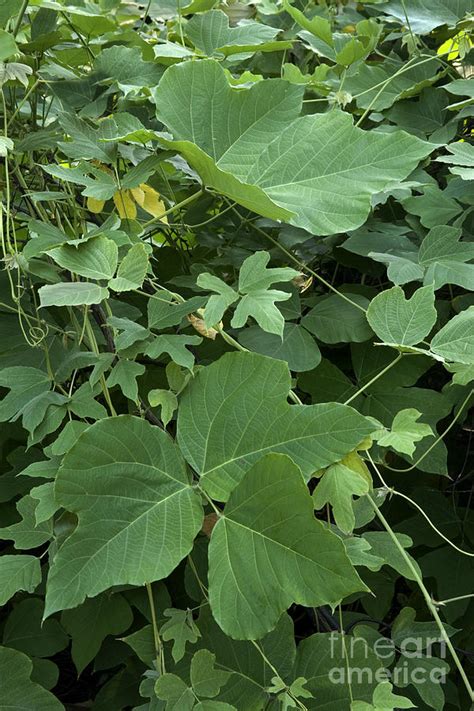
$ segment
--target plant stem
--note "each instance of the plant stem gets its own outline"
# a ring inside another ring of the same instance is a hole
[[[161,213],[159,217],[155,217],[146,222],[142,227],[144,229],[150,225],[157,221],[161,221],[162,218],[191,203],[203,194],[204,190],[201,188],[200,190],[178,203],[177,203],[162,213]]]
[[[29,0],[23,0],[22,4],[20,8],[19,13],[12,32],[13,36],[16,37],[20,29],[23,18],[29,3]]]
[[[423,516],[432,529],[447,543],[455,550],[460,553],[469,557],[474,557],[474,553],[469,552],[462,549],[457,546],[437,528],[422,508],[412,499],[406,495],[387,485],[382,476],[378,468],[374,462],[369,452],[366,449],[366,454],[373,468],[377,474],[382,484],[389,493],[403,498],[416,508]]]
[[[467,691],[471,702],[474,702],[474,692],[455,649],[452,644],[441,619],[438,613],[437,609],[416,568],[413,564],[409,556],[397,538],[390,525],[385,518],[378,506],[368,493],[367,497],[378,519],[387,532],[409,568],[425,600],[427,606],[438,627],[441,637],[449,650]]]
[[[157,670],[164,674],[166,670],[165,667],[165,662],[163,652],[163,647],[158,628],[157,619],[153,595],[152,583],[146,583],[146,587],[148,596],[154,638],[154,644],[156,656]]]
[[[461,601],[467,599],[473,598],[474,597],[474,593],[469,593],[471,594],[468,594],[451,598],[440,601],[433,601],[436,606],[443,606],[449,603],[454,602]]]
[[[403,354],[399,352],[398,356],[385,367],[354,394],[344,402],[344,405],[347,405],[354,400],[364,391],[368,388],[381,377],[392,368],[395,364],[399,362],[403,356]]]

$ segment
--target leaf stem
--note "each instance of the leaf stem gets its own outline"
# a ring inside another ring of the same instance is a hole
[[[150,609],[154,639],[154,644],[156,656],[157,670],[163,674],[166,672],[163,651],[163,647],[158,628],[156,612],[153,595],[152,583],[146,583],[146,587]]]
[[[161,221],[162,218],[191,203],[203,194],[204,190],[202,187],[200,190],[190,196],[177,203],[159,215],[159,217],[155,217],[151,219],[142,225],[143,229],[147,227],[157,221]]]
[[[443,606],[450,603],[472,598],[474,597],[474,593],[470,593],[468,594],[459,596],[439,601],[437,601],[433,600],[433,602],[437,607],[442,606]]]
[[[399,353],[397,357],[371,379],[362,387],[355,393],[344,402],[344,405],[347,405],[354,400],[363,392],[367,389],[375,382],[393,367],[394,365],[400,361],[403,356],[403,353]]]
[[[409,556],[399,541],[390,525],[381,512],[374,500],[367,494],[367,498],[375,513],[380,522],[387,532],[409,568],[425,600],[427,606],[438,627],[441,637],[449,650],[467,691],[471,702],[474,702],[474,692],[454,647],[451,642],[435,605],[416,568],[413,564]]]
[[[378,468],[372,459],[370,453],[366,450],[367,457],[386,490],[392,495],[398,496],[406,500],[418,510],[423,516],[433,530],[446,542],[454,549],[458,552],[469,557],[474,557],[474,553],[469,552],[462,549],[457,546],[438,529],[425,512],[415,501],[406,495],[387,485],[382,476]]]

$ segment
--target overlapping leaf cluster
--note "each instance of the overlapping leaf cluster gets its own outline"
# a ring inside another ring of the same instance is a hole
[[[406,708],[468,710],[473,702],[474,525],[470,458],[474,370],[473,25],[470,2],[412,0],[342,0],[245,2],[138,0],[0,0],[0,152],[2,269],[0,276],[1,619],[0,708],[250,711],[270,710],[383,711]]]

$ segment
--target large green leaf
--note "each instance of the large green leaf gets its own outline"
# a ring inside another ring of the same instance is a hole
[[[178,440],[184,456],[201,477],[201,482],[214,498],[225,500],[246,471],[265,453],[275,452],[289,455],[300,468],[306,480],[317,470],[341,459],[375,429],[375,425],[350,407],[335,403],[309,406],[288,404],[287,399],[290,388],[290,374],[286,363],[252,353],[230,353],[199,372],[184,392],[178,413]]]
[[[279,29],[255,22],[251,22],[235,27],[229,27],[229,20],[226,14],[220,10],[213,10],[203,14],[196,14],[188,23],[186,27],[186,33],[192,44],[208,56],[218,54],[228,56],[236,53],[261,51],[265,49],[291,48],[292,44],[288,42],[280,44],[273,41],[278,33]]]
[[[369,303],[368,299],[357,294],[348,293],[347,297],[361,308],[352,304],[335,294],[318,298],[317,303],[302,320],[302,325],[324,343],[359,342],[369,339],[373,334],[364,312]]]
[[[224,632],[236,639],[258,639],[275,627],[282,612],[294,602],[307,606],[334,605],[351,593],[365,588],[347,557],[341,540],[314,518],[312,500],[300,471],[287,456],[269,454],[262,458],[248,471],[232,493],[222,515],[213,530],[209,550],[209,599],[212,612]]]
[[[461,235],[461,229],[444,225],[439,225],[431,229],[422,242],[419,250],[418,261],[426,269],[424,279],[425,284],[433,283],[436,290],[449,283],[458,285],[469,290],[474,281],[474,265],[464,263],[474,259],[474,244],[460,241]]]
[[[127,584],[141,585],[167,576],[189,551],[202,522],[202,510],[199,497],[190,486],[184,463],[170,436],[137,417],[120,416],[99,421],[85,431],[65,457],[56,480],[56,498],[61,505],[79,515],[78,527],[65,542],[53,559],[47,585],[46,617],[57,610],[75,607],[87,597],[92,597],[114,585]]]
[[[350,635],[341,636],[338,632],[323,634],[314,634],[303,640],[298,647],[295,675],[302,676],[308,680],[307,686],[315,698],[304,702],[305,706],[312,711],[351,711],[351,698],[370,699],[377,683],[376,676],[383,668],[383,661],[379,659],[371,644],[365,642],[364,638]],[[353,672],[363,670],[363,674],[353,673],[347,678],[347,663]]]
[[[295,323],[287,322],[284,327],[282,339],[276,335],[268,333],[256,326],[245,329],[238,334],[239,342],[245,347],[252,351],[278,359],[286,361],[290,370],[295,372],[308,371],[316,367],[321,362],[321,354],[314,338],[301,326]]]
[[[201,607],[198,623],[202,635],[200,646],[215,653],[217,663],[220,667],[233,672],[231,680],[221,692],[220,700],[232,704],[238,709],[259,709],[268,698],[266,690],[275,674],[261,655],[262,650],[266,658],[285,678],[292,673],[296,652],[293,623],[290,617],[285,612],[280,618],[274,630],[258,641],[258,647],[249,641],[235,640],[225,634],[215,621],[208,606]]]
[[[215,188],[232,199],[265,216],[285,220],[319,235],[331,234],[357,228],[366,220],[371,208],[370,197],[391,182],[405,178],[432,149],[428,144],[400,131],[386,135],[366,132],[354,127],[350,115],[339,111],[296,118],[301,108],[301,89],[280,80],[262,81],[245,90],[231,88],[220,65],[211,59],[172,66],[166,71],[155,93],[158,116],[173,134],[174,140],[165,143],[179,151],[200,174],[205,184]]]
[[[105,594],[95,598],[86,600],[82,605],[73,610],[66,610],[61,617],[62,625],[70,635],[72,639],[71,655],[76,667],[78,674],[82,673],[87,664],[95,657],[107,635],[118,634],[126,631],[133,621],[133,615],[129,605],[123,596],[118,594],[110,595]]]
[[[6,647],[0,647],[0,666],[2,670],[0,677],[0,692],[1,706],[5,709],[24,711],[28,709],[41,709],[41,711],[60,711],[64,709],[63,705],[48,691],[30,679],[33,669],[32,661],[23,653]]]
[[[358,65],[351,70],[344,84],[348,91],[353,95],[358,106],[365,109],[369,108],[378,111],[389,108],[398,100],[415,95],[435,81],[438,67],[434,62],[413,62],[409,65],[395,56],[386,59],[383,63],[379,62],[368,64]]]
[[[402,287],[396,286],[380,293],[371,301],[367,313],[369,323],[376,334],[384,343],[403,346],[410,346],[420,343],[429,333],[436,322],[437,314],[434,304],[433,286],[428,285],[417,290],[410,299],[406,299]]]
[[[55,284],[42,286],[39,290],[40,301],[42,307],[57,306],[73,306],[97,304],[107,298],[109,293],[107,289],[96,284],[87,282],[62,282]]]
[[[431,342],[431,350],[438,355],[449,361],[465,364],[474,364],[474,305],[454,317],[435,335]]]
[[[416,33],[425,34],[430,32],[441,25],[446,24],[451,27],[456,25],[459,20],[463,18],[465,14],[472,11],[472,3],[468,0],[411,0],[407,4],[401,0],[390,0],[390,2],[382,5],[382,11],[397,18],[404,26],[408,20],[411,30]]]
[[[42,620],[44,608],[43,599],[30,596],[15,605],[5,624],[3,634],[3,641],[7,646],[36,657],[43,658],[52,656],[65,649],[69,644],[69,639],[57,619]]]
[[[118,260],[118,249],[116,243],[103,236],[97,236],[88,240],[77,241],[73,244],[65,244],[48,251],[55,262],[65,269],[83,277],[98,280],[112,278],[115,272]]]

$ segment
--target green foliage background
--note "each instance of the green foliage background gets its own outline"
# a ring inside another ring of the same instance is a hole
[[[0,157],[2,270],[0,274],[0,512],[0,708],[39,709],[255,711],[292,708],[330,711],[451,710],[473,708],[474,533],[471,445],[474,366],[474,194],[472,5],[465,0],[338,0],[227,2],[212,0],[76,0],[0,0]],[[415,640],[417,654],[407,652],[407,639]]]

